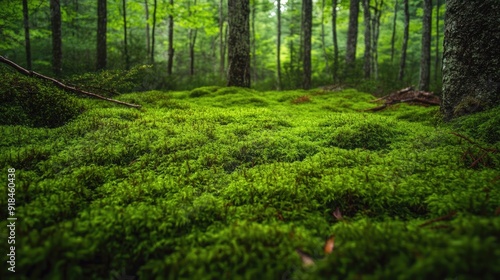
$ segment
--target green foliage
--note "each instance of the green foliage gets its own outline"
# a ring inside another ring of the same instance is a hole
[[[500,255],[498,165],[486,165],[474,169],[464,161],[463,153],[470,145],[449,132],[461,133],[485,142],[492,135],[484,124],[498,115],[497,109],[462,118],[453,123],[438,123],[433,120],[436,109],[403,105],[374,113],[357,112],[377,106],[370,101],[375,97],[352,89],[332,92],[315,90],[302,91],[261,92],[237,88],[202,87],[191,91],[177,92],[154,91],[119,95],[118,99],[143,105],[141,110],[117,107],[90,100],[92,108],[65,125],[53,129],[1,125],[0,167],[16,169],[16,215],[21,222],[17,228],[16,243],[16,272],[19,279],[62,279],[69,275],[76,279],[110,279],[122,273],[145,279],[369,279],[471,278],[496,279],[500,274],[496,263]],[[329,256],[323,252],[324,240],[333,234],[336,246]],[[316,262],[312,267],[304,267],[296,249],[303,251]],[[0,216],[7,216],[7,201],[0,199]],[[310,101],[295,104],[291,101],[307,95]],[[8,188],[2,188],[0,195],[6,197]],[[338,209],[342,220],[331,214]],[[490,156],[499,163],[498,153]],[[7,221],[2,220],[0,227],[6,227]],[[5,241],[0,248],[7,250]]]
[[[84,108],[80,101],[75,97],[52,86],[33,78],[26,77],[3,71],[3,78],[0,83],[0,124],[5,125],[24,125],[38,127],[55,127],[63,125],[83,112]]]

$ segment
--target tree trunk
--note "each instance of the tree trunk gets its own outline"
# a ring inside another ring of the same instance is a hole
[[[337,35],[337,30],[336,26],[337,20],[337,7],[338,1],[336,0],[332,0],[332,35],[334,51],[333,66],[333,81],[334,83],[338,81],[339,56],[339,51]]]
[[[62,72],[62,43],[61,20],[61,13],[59,0],[51,0],[50,3],[51,17],[52,39],[52,52],[53,60],[52,62],[53,72],[55,76],[60,76]]]
[[[24,23],[25,43],[25,49],[26,55],[27,69],[31,71],[32,69],[31,47],[30,40],[29,16],[29,13],[27,0],[23,0],[23,15]]]
[[[393,22],[392,27],[391,46],[391,63],[393,63],[394,59],[395,40],[396,30],[397,17],[398,7],[398,0],[395,0],[394,11]]]
[[[154,0],[153,17],[152,29],[151,34],[151,46],[150,59],[150,63],[153,64],[154,64],[155,48],[155,36],[156,22],[157,4],[157,0]]]
[[[277,0],[277,89],[281,91],[281,62],[280,58],[281,50],[281,1]]]
[[[422,91],[429,91],[430,81],[430,69],[431,59],[430,55],[431,51],[431,40],[432,8],[432,0],[423,0],[424,8],[423,20],[422,41],[421,55],[420,68],[420,74],[419,89]]]
[[[382,8],[385,1],[381,0],[380,1],[376,0],[375,3],[373,18],[372,23],[372,70],[374,74],[374,78],[378,80],[378,42],[380,26],[380,20],[382,12]]]
[[[98,0],[98,16],[97,39],[97,67],[96,65],[97,70],[101,70],[106,68],[107,60],[107,47],[106,43],[107,29],[107,0]]]
[[[439,18],[440,4],[440,0],[437,0],[436,21],[436,35],[435,54],[435,63],[434,80],[437,84],[438,80],[438,75],[440,70],[439,67],[439,63],[440,59],[439,52],[440,48],[439,47],[439,35],[440,37],[439,28]]]
[[[358,25],[359,4],[359,0],[351,0],[350,3],[349,22],[347,38],[346,57],[346,70],[348,76],[353,71],[355,66],[356,52],[357,43]]]
[[[309,89],[311,86],[311,44],[312,22],[312,0],[303,0],[303,13],[302,17],[303,21],[302,23],[303,45],[303,89]]]
[[[228,0],[229,31],[228,46],[229,69],[228,72],[228,86],[250,87],[250,40],[249,15],[250,11],[249,4],[249,0]]]
[[[446,13],[444,37],[443,68],[443,100],[441,109],[447,119],[483,110],[500,104],[500,53],[497,48],[500,44],[500,16],[500,5],[498,0],[471,1],[450,0],[446,1]]]
[[[325,0],[322,0],[321,5],[321,42],[323,54],[325,61],[325,68],[328,74],[329,71],[330,73],[329,61],[326,49],[325,38],[325,26],[324,22],[325,16],[324,12],[325,10]]]
[[[147,57],[149,57],[151,48],[150,45],[150,33],[149,14],[149,9],[148,0],[144,0],[145,6],[145,10],[146,28],[146,43]]]
[[[174,6],[174,0],[170,0],[170,10],[168,20],[168,54],[167,69],[167,73],[168,75],[172,75],[173,62],[174,52],[173,44],[174,26],[173,14],[174,12],[173,10]]]
[[[409,26],[410,20],[409,7],[408,0],[404,0],[404,9],[405,19],[404,34],[400,64],[398,79],[402,83],[404,79],[406,60],[407,48],[408,44],[409,32]]]
[[[122,0],[123,17],[124,35],[124,47],[125,65],[125,69],[128,70],[130,69],[130,59],[128,51],[128,45],[127,30],[127,26],[126,7],[126,0]]]
[[[363,0],[362,5],[363,3],[364,19],[364,24],[365,28],[364,37],[365,44],[364,59],[364,77],[365,79],[369,79],[371,74],[371,56],[372,58],[371,49],[372,40],[371,37],[371,28],[370,23],[371,19],[370,10],[370,0]]]
[[[195,46],[197,34],[197,30],[195,29],[189,29],[189,45],[190,65],[190,75],[192,76],[194,75],[195,57]],[[197,2],[197,0],[194,0],[194,6],[196,6]],[[189,10],[189,15],[191,18],[191,10]]]
[[[256,47],[256,38],[255,27],[256,7],[256,3],[254,0],[253,3],[251,10],[251,44],[252,56],[251,54],[252,63],[251,70],[253,78],[253,82],[255,82],[256,81],[258,77],[257,68]]]
[[[220,67],[219,65],[220,76],[223,77],[225,76],[225,55],[224,34],[223,29],[224,25],[223,10],[223,0],[219,0],[219,34],[220,42],[219,40],[220,46],[219,44],[220,58]]]

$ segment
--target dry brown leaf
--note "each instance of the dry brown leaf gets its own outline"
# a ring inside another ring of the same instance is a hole
[[[334,248],[334,237],[333,235],[325,242],[324,249],[325,254],[331,254]]]
[[[298,249],[296,249],[296,251],[301,258],[303,266],[306,267],[310,267],[314,265],[315,265],[314,259],[300,250]]]

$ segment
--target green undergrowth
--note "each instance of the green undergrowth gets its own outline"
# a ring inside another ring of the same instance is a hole
[[[442,123],[437,109],[400,104],[378,112],[364,111],[375,106],[372,95],[351,89],[334,92],[317,90],[303,91],[264,92],[235,88],[205,87],[183,92],[149,92],[120,95],[117,99],[142,105],[140,110],[85,99],[86,111],[62,126],[51,128],[0,125],[0,164],[5,175],[8,168],[16,168],[16,276],[20,279],[118,279],[121,274],[145,279],[498,279],[500,275],[500,174],[498,109],[459,119],[451,123]],[[332,253],[326,254],[322,247],[331,235],[336,242]],[[1,217],[7,217],[7,199],[1,199],[0,206]],[[310,257],[315,264],[304,265],[297,249]],[[7,188],[2,188],[2,197],[7,198]],[[7,242],[2,242],[2,252],[7,251]],[[0,226],[6,228],[5,218]]]

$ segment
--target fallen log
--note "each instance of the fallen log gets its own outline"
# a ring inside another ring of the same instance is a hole
[[[426,106],[431,105],[435,105],[440,106],[441,102],[440,98],[434,95],[431,92],[419,91],[414,90],[412,87],[408,87],[395,92],[390,94],[371,101],[372,102],[377,102],[384,101],[384,104],[381,106],[372,108],[365,111],[377,111],[382,110],[391,105],[399,103],[412,103],[421,105]]]
[[[142,107],[139,105],[125,102],[109,98],[93,93],[79,89],[75,87],[66,85],[63,83],[55,79],[38,73],[33,71],[30,71],[18,65],[12,61],[0,55],[0,62],[1,62],[10,66],[20,73],[29,77],[33,77],[52,82],[54,85],[63,90],[75,93],[82,94],[92,97],[111,102],[131,107],[136,108]]]

